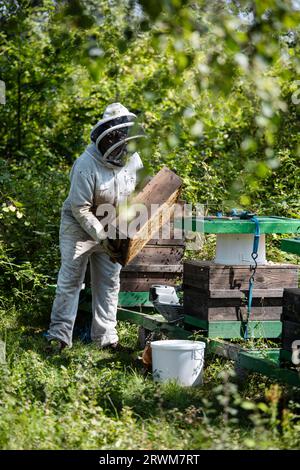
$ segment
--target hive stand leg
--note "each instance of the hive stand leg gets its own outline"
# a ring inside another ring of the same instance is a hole
[[[145,348],[147,339],[151,332],[152,331],[145,328],[142,326],[140,326],[138,330],[138,346],[140,349],[144,349]]]

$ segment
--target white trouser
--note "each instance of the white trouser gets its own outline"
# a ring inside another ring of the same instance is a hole
[[[60,228],[60,241],[61,265],[57,282],[56,294],[52,308],[51,321],[48,333],[48,339],[56,338],[65,342],[68,346],[72,346],[72,334],[78,307],[79,294],[84,280],[87,264],[90,260],[92,299],[92,318],[91,337],[101,347],[118,341],[116,326],[116,321],[121,265],[117,263],[113,263],[97,242],[93,241],[80,225],[67,216],[63,215]]]

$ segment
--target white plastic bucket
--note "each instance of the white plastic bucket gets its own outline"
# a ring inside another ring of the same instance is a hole
[[[187,340],[161,340],[151,342],[152,356],[152,365],[153,377],[155,381],[162,382],[173,380],[184,386],[194,386],[202,384],[203,378],[204,357],[205,343],[203,342]]]

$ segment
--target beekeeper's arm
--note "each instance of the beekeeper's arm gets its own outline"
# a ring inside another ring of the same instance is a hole
[[[94,176],[87,171],[79,168],[75,165],[71,173],[71,179],[70,198],[72,214],[82,227],[95,241],[100,242],[107,236],[101,223],[93,213],[92,211],[94,191]]]

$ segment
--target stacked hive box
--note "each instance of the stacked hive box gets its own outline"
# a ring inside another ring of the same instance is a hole
[[[282,347],[284,350],[291,351],[292,349],[292,343],[296,340],[300,341],[300,288],[294,289],[284,289],[283,300],[283,306],[282,317],[281,317],[283,325],[282,334]]]
[[[232,266],[221,265],[205,261],[186,261],[184,265],[183,277],[184,291],[184,310],[186,315],[195,317],[199,320],[197,324],[204,328],[208,327],[209,322],[222,320],[239,321],[246,321],[247,311],[247,296],[251,271],[249,266],[236,265]],[[298,283],[298,269],[296,265],[280,264],[266,264],[258,267],[256,272],[252,305],[251,320],[279,320],[282,312],[282,305],[283,289],[297,287]]]
[[[174,204],[178,202],[182,181],[175,173],[164,167],[151,180],[132,200],[131,204],[141,204],[147,208],[148,218],[134,235],[120,242],[119,250],[122,254],[121,288],[121,292],[148,292],[152,284],[166,284],[173,285],[182,278],[182,261],[185,245],[182,235],[182,230],[174,229],[173,216]],[[153,207],[156,208],[153,214]]]
[[[173,224],[170,224],[170,238],[164,239],[160,232],[160,236],[155,235],[144,247],[134,259],[126,266],[121,270],[121,291],[137,292],[148,291],[151,285],[156,284],[163,284],[174,285],[182,280],[182,270],[183,272],[182,260],[185,248],[185,243],[183,238],[181,238],[182,231],[173,228]]]

